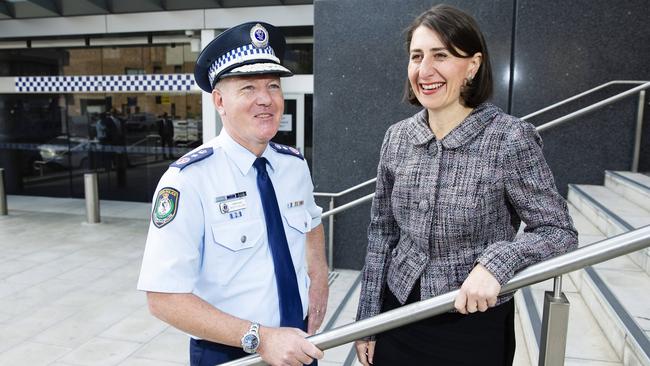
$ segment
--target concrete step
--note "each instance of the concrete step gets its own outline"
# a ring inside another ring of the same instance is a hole
[[[570,302],[570,308],[565,359],[565,365],[615,365],[624,366],[622,360],[615,351],[595,317],[592,313],[586,301],[573,283],[570,277],[565,276],[563,282],[563,289],[565,294]],[[553,281],[549,280],[523,289],[517,292],[515,297],[520,321],[524,332],[524,341],[529,352],[529,364],[538,365],[539,346],[541,334],[541,325],[544,291],[552,291]]]
[[[608,237],[614,236],[631,230],[645,226],[650,224],[650,211],[635,203],[638,201],[631,201],[608,187],[588,185],[569,185],[569,189],[568,200],[591,222],[605,235]],[[648,274],[650,274],[650,249],[646,249],[628,255],[636,264]]]
[[[570,310],[566,354],[566,365],[650,365],[650,277],[634,262],[626,255],[564,276],[564,291],[571,304]],[[590,209],[594,202],[621,203],[621,199],[600,188],[575,190],[572,194],[570,201],[582,204],[588,213],[595,217],[594,222],[570,203],[569,210],[579,234],[579,243],[581,247],[605,239],[606,235],[594,223],[601,223],[601,229],[613,231],[624,230],[611,225],[631,225],[620,216],[637,217],[638,211],[625,202],[610,211],[619,214],[618,218],[602,217],[602,211]],[[516,294],[516,302],[526,344],[531,354],[530,364],[536,364],[538,359],[544,291],[551,291],[553,283],[549,280],[523,289]],[[595,192],[594,196],[581,197],[577,195]]]
[[[609,188],[630,201],[640,206],[646,210],[650,211],[650,176],[639,173],[616,171],[605,171],[605,186]]]
[[[606,262],[574,272],[569,275],[589,309],[594,316],[617,355],[627,365],[650,365],[650,277],[643,266],[647,263],[645,251],[640,251],[631,255],[616,258]],[[579,245],[584,246],[635,228],[643,226],[650,221],[650,212],[628,200],[608,187],[596,186],[571,186],[569,196],[569,210],[579,234]]]

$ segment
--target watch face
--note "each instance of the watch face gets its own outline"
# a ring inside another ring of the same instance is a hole
[[[259,341],[258,337],[253,334],[247,334],[244,338],[242,343],[243,343],[244,348],[251,349],[249,350],[254,350],[258,347]]]

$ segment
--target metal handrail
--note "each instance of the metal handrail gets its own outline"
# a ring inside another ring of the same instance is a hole
[[[376,178],[373,178],[369,180],[344,190],[337,193],[319,192],[314,192],[314,196],[319,197],[332,197],[336,198],[352,192],[367,185],[374,183],[376,180]]]
[[[626,80],[613,80],[588,90],[579,94],[573,96],[551,105],[534,112],[525,116],[521,117],[522,120],[525,120],[541,114],[565,104],[569,102],[573,101],[609,86],[619,84],[642,84],[648,81]]]
[[[548,122],[537,127],[537,131],[540,132],[565,122],[600,109],[617,101],[650,88],[650,82],[645,82],[645,83],[636,87],[620,93],[584,108]]]
[[[329,197],[329,211],[322,214],[321,218],[325,218],[329,216],[328,229],[328,266],[330,271],[333,271],[333,252],[334,230],[334,214],[338,213],[372,199],[374,194],[368,195],[354,201],[350,202],[335,209],[335,198],[337,198],[373,183],[377,180],[373,178],[364,182],[344,190],[337,193],[317,192],[312,193],[316,197]]]
[[[323,218],[334,215],[336,214],[347,210],[368,201],[371,201],[374,196],[374,193],[372,193],[367,195],[335,208],[325,212],[320,216]]]
[[[518,289],[592,265],[606,261],[650,246],[650,225],[575,250],[529,267],[521,271],[517,274],[501,288],[500,294],[512,293]],[[407,305],[393,310],[322,333],[306,338],[323,351],[356,340],[449,311],[454,308],[454,300],[460,290],[456,290],[432,298]],[[223,364],[229,366],[265,365],[260,356],[256,355]]]

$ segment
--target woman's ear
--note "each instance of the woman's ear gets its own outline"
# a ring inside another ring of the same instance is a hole
[[[474,78],[478,72],[482,62],[482,53],[478,52],[471,57],[470,66],[468,71],[468,75],[472,78]]]

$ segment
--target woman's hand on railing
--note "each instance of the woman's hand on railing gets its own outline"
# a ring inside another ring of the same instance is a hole
[[[371,341],[361,340],[359,341],[355,341],[355,345],[358,359],[361,364],[365,366],[369,366],[373,364],[373,360],[376,341]]]
[[[458,294],[455,299],[454,306],[458,312],[463,314],[474,313],[477,311],[484,312],[489,308],[495,306],[501,287],[499,283],[489,270],[488,270],[479,262],[470,273],[462,285]]]

